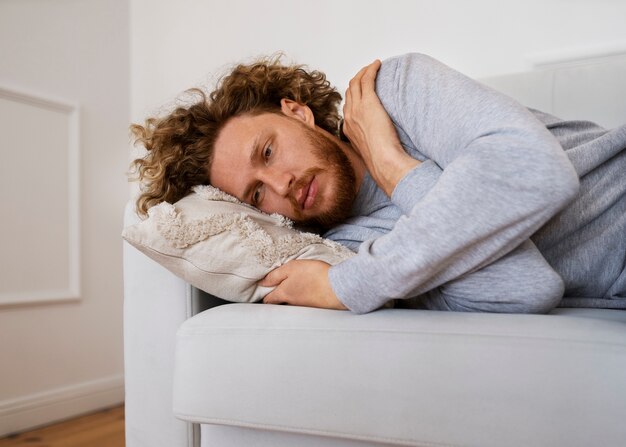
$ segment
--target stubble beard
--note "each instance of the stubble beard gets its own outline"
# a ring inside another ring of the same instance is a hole
[[[294,190],[304,187],[311,178],[323,172],[330,172],[330,178],[335,180],[334,191],[334,196],[324,210],[313,216],[304,216],[299,204],[292,197],[292,203],[297,222],[309,226],[314,226],[328,229],[340,223],[348,218],[357,192],[356,177],[354,169],[347,156],[337,143],[328,136],[303,125],[306,136],[313,148],[313,153],[319,161],[320,166],[308,169],[295,185]]]

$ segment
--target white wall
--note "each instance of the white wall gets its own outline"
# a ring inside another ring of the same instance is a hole
[[[362,66],[376,59],[411,51],[427,53],[474,77],[483,77],[529,69],[535,60],[551,59],[565,55],[626,49],[626,0],[395,0],[391,1],[335,0],[298,1],[282,0],[185,1],[175,2],[144,0],[131,0],[131,86],[132,91],[131,108],[133,119],[138,120],[181,91],[205,80],[223,66],[249,57],[283,50],[293,59],[324,71],[343,94],[351,76]]]
[[[1,165],[9,177],[0,179],[4,199],[0,224],[4,237],[0,257],[5,268],[0,271],[0,291],[27,303],[0,304],[0,435],[123,401],[121,234],[123,207],[129,193],[125,176],[128,158],[129,84],[129,5],[127,0],[1,0],[0,5],[0,88],[5,89],[2,112],[14,119],[19,108],[30,122],[23,128],[17,128],[20,119],[0,122]],[[73,104],[78,107],[78,141],[74,147],[67,124],[73,120]],[[48,292],[46,298],[78,298],[70,301],[30,302],[38,292]],[[69,111],[47,107],[46,98],[70,104]],[[68,271],[77,272],[80,288],[76,289],[66,277]],[[27,96],[14,101],[5,97],[15,91],[28,92]],[[16,260],[16,247],[31,253]],[[28,267],[33,271],[19,280],[14,277]],[[43,269],[57,272],[52,279],[40,274]],[[70,253],[75,248],[80,261],[76,266]],[[75,218],[68,214],[72,209],[81,210]],[[79,224],[76,230],[70,226],[73,219]],[[78,159],[71,154],[78,148]],[[11,142],[5,137],[13,134]]]
[[[320,0],[307,2],[286,0],[181,1],[149,0],[1,0],[0,5],[0,87],[9,86],[80,105],[80,240],[80,299],[69,302],[0,307],[0,434],[122,399],[121,250],[120,232],[122,208],[128,194],[124,175],[128,160],[127,129],[130,109],[133,120],[138,120],[188,87],[207,81],[227,64],[283,49],[291,59],[324,70],[343,94],[351,75],[371,60],[409,51],[425,52],[472,76],[481,77],[529,69],[534,61],[626,49],[626,0],[429,0],[396,0],[387,2]],[[2,164],[15,162],[14,147],[1,146]],[[27,166],[14,167],[24,172],[23,182],[34,181]],[[19,184],[11,186],[19,194]]]

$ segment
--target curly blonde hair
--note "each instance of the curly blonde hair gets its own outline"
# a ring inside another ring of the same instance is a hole
[[[217,84],[217,88],[207,96],[200,88],[186,91],[195,99],[188,105],[178,107],[166,116],[146,118],[144,125],[132,124],[130,129],[136,143],[141,143],[147,151],[146,156],[134,160],[131,164],[136,179],[141,182],[141,193],[137,201],[137,213],[145,216],[149,208],[163,201],[173,203],[187,195],[196,184],[210,184],[209,171],[214,145],[220,131],[229,119],[244,114],[257,114],[267,112],[280,113],[280,102],[283,97],[308,106],[311,110],[318,126],[339,137],[340,118],[338,108],[342,97],[326,78],[324,73],[317,71],[308,71],[304,65],[281,65],[279,56],[259,60],[249,65],[239,64]]]

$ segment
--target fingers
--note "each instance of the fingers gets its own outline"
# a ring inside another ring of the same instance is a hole
[[[266,275],[258,284],[264,287],[273,287],[278,285],[287,278],[286,264],[273,270]]]
[[[373,62],[360,69],[358,73],[350,80],[348,89],[346,92],[346,99],[349,94],[356,99],[360,99],[363,87],[373,88],[377,73],[381,65],[381,61],[377,59]]]
[[[378,59],[371,64],[367,66],[365,71],[362,74],[360,78],[360,91],[361,99],[365,100],[367,96],[373,95],[377,97],[375,91],[375,86],[377,74],[381,64],[381,63]]]
[[[350,119],[354,107],[358,106],[359,102],[362,98],[364,93],[368,94],[374,92],[375,94],[375,82],[378,71],[381,65],[381,61],[377,59],[370,64],[362,68],[351,80],[348,88],[345,93],[345,102],[343,108],[343,115],[345,119],[344,126],[344,133],[349,139],[349,134],[351,133],[350,124]]]
[[[274,290],[267,294],[263,299],[263,303],[268,304],[286,304],[285,298],[281,298],[283,294],[280,285],[288,276],[286,272],[285,265],[277,268],[267,274],[258,284],[265,287],[275,287]]]
[[[361,96],[361,79],[369,66],[364,66],[366,67],[361,68],[357,74],[350,80],[348,89],[350,90],[351,94],[355,99],[359,99]]]
[[[263,299],[263,303],[266,304],[288,304],[288,303],[285,299],[280,297],[283,294],[277,289],[275,289],[275,290],[266,295]]]
[[[343,131],[347,138],[351,139],[352,130],[351,127],[351,118],[354,107],[358,105],[364,94],[375,93],[375,82],[378,71],[381,65],[381,61],[377,59],[374,62],[361,68],[357,74],[350,81],[349,86],[345,93],[345,102],[343,107],[344,125]]]
[[[348,88],[345,93],[345,102],[343,108],[343,112],[345,118],[346,114],[346,113],[350,113],[352,106],[352,94],[350,88]]]
[[[365,71],[362,75],[361,80],[361,92],[373,92],[375,89],[375,82],[377,75],[379,69],[381,65],[381,61],[376,59],[373,63],[367,66]]]

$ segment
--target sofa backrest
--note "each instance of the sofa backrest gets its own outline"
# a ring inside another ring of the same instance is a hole
[[[593,121],[605,127],[610,128],[626,123],[626,53],[617,55],[586,59],[546,66],[528,72],[480,79],[482,82],[512,97],[528,107],[543,111],[564,119],[577,119]]]

